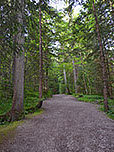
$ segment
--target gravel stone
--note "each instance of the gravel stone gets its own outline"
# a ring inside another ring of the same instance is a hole
[[[0,151],[3,152],[114,152],[114,121],[108,118],[104,113],[99,111],[96,105],[88,103],[82,102],[77,101],[75,98],[69,95],[54,95],[53,98],[47,100],[43,102],[44,113],[33,118],[29,120],[26,120],[25,123],[17,127],[15,137],[6,142],[6,144],[2,145],[0,145]]]

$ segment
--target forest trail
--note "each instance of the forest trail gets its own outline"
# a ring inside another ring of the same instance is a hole
[[[54,95],[53,98],[47,100],[43,102],[44,113],[33,118],[29,120],[25,121],[25,123],[17,127],[16,132],[15,138],[9,141],[6,146],[2,147],[2,148],[1,152],[114,152],[114,121],[107,118],[105,114],[99,111],[96,107],[97,106],[89,103],[79,102],[74,98],[74,97],[66,95]]]

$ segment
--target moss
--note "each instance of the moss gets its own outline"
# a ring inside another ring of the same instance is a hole
[[[10,136],[10,138],[14,137],[15,133],[15,131],[16,127],[23,123],[22,119],[21,121],[16,121],[9,124],[7,124],[0,126],[0,143],[1,143],[5,140],[7,140]]]
[[[25,121],[25,119],[30,119],[38,115],[43,113],[44,110],[42,109],[39,110],[33,113],[29,114],[26,115],[24,120],[16,121],[8,123],[0,126],[0,144],[4,142],[4,141],[9,139],[10,137],[10,139],[14,137],[15,135],[15,129]]]
[[[43,113],[44,110],[42,109],[39,110],[33,113],[29,114],[28,114],[24,117],[29,119]]]

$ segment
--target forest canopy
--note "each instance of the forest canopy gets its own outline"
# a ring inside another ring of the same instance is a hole
[[[93,96],[93,100],[100,99],[100,102],[103,104],[105,112],[111,111],[113,114],[114,94],[114,37],[113,33],[114,29],[114,5],[112,0],[72,0],[64,1],[66,4],[66,8],[59,10],[51,5],[51,0],[41,0],[37,1],[33,0],[5,0],[0,2],[0,20],[1,18],[0,27],[1,31],[0,38],[0,108],[1,120],[5,119],[9,121],[17,120],[21,118],[32,109],[41,108],[44,99],[50,97],[54,94],[70,94],[79,97],[86,95]],[[74,15],[75,8],[80,6],[80,11]],[[53,1],[56,6],[57,1]]]

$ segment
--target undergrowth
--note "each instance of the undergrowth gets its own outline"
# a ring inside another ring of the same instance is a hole
[[[39,95],[38,92],[32,91],[27,91],[29,90],[25,91],[24,106],[24,115],[31,113],[33,113],[37,111],[38,110],[38,106],[37,108],[39,102],[45,100],[45,99],[50,97],[52,96],[50,92],[49,91],[45,93],[43,93],[43,98],[41,99],[39,99]],[[4,115],[8,112],[10,111],[12,104],[12,99],[11,97],[8,99],[2,98],[2,100],[0,100],[0,115]],[[5,118],[1,117],[0,121],[0,125],[3,125],[8,123],[10,122],[6,122],[9,120],[7,120],[5,116]]]
[[[25,91],[24,105],[25,113],[26,114],[30,113],[31,112],[33,111],[28,111],[28,109],[29,109],[36,106],[41,99],[39,101],[39,96],[38,92],[32,91]],[[0,115],[2,115],[6,113],[11,109],[12,103],[12,98],[10,97],[9,99],[3,98],[0,100]],[[48,92],[43,94],[43,96],[42,100],[43,100],[52,96],[51,92],[49,90]]]

